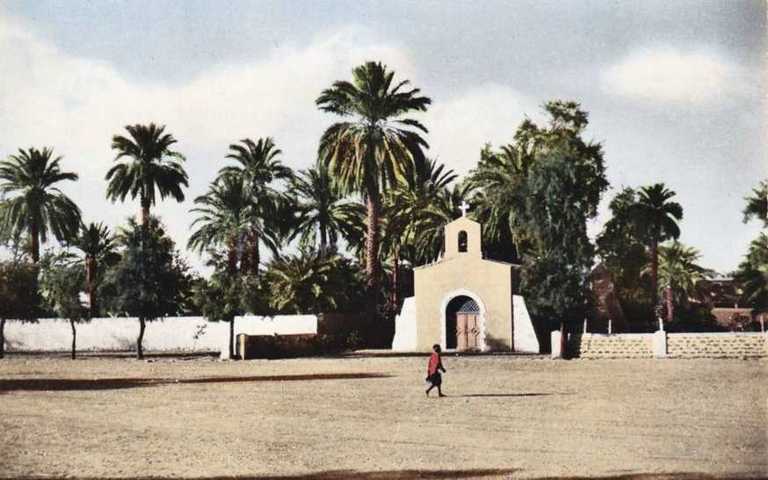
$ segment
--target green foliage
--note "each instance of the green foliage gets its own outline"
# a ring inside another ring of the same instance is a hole
[[[96,292],[103,279],[107,267],[113,266],[119,261],[120,257],[116,250],[115,240],[108,228],[102,223],[92,223],[88,225],[81,225],[79,234],[72,245],[81,251],[84,256],[83,262],[85,271],[85,289],[89,298],[89,313],[91,317],[97,316],[99,311]]]
[[[28,262],[6,261],[0,261],[0,319],[6,320],[11,319],[26,322],[35,322],[39,313],[42,302],[38,288],[38,281],[39,267]]]
[[[424,160],[422,148],[429,147],[423,137],[427,130],[419,121],[405,116],[414,112],[425,111],[431,102],[429,98],[420,95],[420,89],[410,88],[407,80],[393,84],[394,74],[381,63],[368,62],[353,69],[351,81],[337,81],[317,98],[316,103],[319,109],[348,119],[331,125],[322,135],[319,148],[319,161],[326,166],[343,193],[360,193],[367,204],[365,262],[368,294],[367,311],[370,318],[375,315],[377,301],[380,266],[379,256],[381,193],[405,180],[411,170],[419,169]]]
[[[291,182],[297,216],[296,223],[288,240],[299,238],[301,245],[310,248],[317,246],[321,249],[328,247],[335,248],[339,239],[344,238],[350,244],[359,246],[364,236],[364,223],[365,211],[364,206],[357,202],[345,199],[326,167],[320,162],[315,167],[300,172]]]
[[[601,146],[581,139],[589,117],[576,102],[550,101],[543,106],[549,117],[548,125],[540,126],[526,119],[515,133],[514,142],[495,152],[488,146],[483,149],[478,167],[471,172],[465,184],[470,191],[475,217],[485,224],[492,244],[512,240],[505,249],[497,249],[496,254],[508,259],[521,258],[523,263],[522,288],[534,316],[555,323],[580,319],[587,303],[587,277],[593,261],[594,248],[586,235],[586,222],[596,216],[601,195],[608,186]]]
[[[361,295],[363,289],[359,271],[351,261],[339,255],[334,251],[313,251],[303,248],[297,254],[275,259],[269,264],[265,275],[269,290],[270,306],[279,313],[305,313],[356,312],[361,305]]]
[[[764,226],[768,229],[768,180],[763,180],[757,188],[753,189],[752,195],[746,198],[747,204],[743,212],[745,223],[754,218],[762,221]]]
[[[738,269],[735,276],[736,280],[742,283],[743,296],[747,303],[752,306],[754,313],[768,312],[768,234],[761,233],[758,238],[751,242],[748,252]]]
[[[153,321],[159,317],[183,314],[190,301],[192,279],[188,272],[188,267],[176,253],[174,243],[165,233],[157,218],[151,216],[146,226],[138,225],[133,219],[129,219],[128,226],[120,232],[118,243],[122,248],[120,261],[108,271],[99,291],[105,309],[112,314],[134,316]]]
[[[182,165],[184,156],[170,148],[178,141],[171,134],[165,133],[165,126],[159,126],[152,123],[148,125],[129,125],[125,127],[130,136],[114,135],[112,141],[112,149],[118,152],[114,160],[120,162],[107,172],[106,178],[109,182],[107,189],[107,198],[113,201],[119,200],[123,203],[128,196],[133,199],[139,198],[144,217],[149,216],[149,208],[156,204],[156,191],[162,199],[170,196],[180,202],[184,200],[183,187],[188,187],[188,177]]]
[[[676,241],[659,247],[659,294],[668,286],[672,289],[674,304],[686,307],[689,299],[699,296],[700,292],[697,288],[701,281],[714,276],[714,271],[698,265],[700,254],[698,250]]]
[[[89,319],[87,312],[80,299],[80,294],[85,288],[85,273],[82,263],[78,261],[76,257],[68,253],[61,253],[55,254],[49,253],[44,255],[40,263],[40,292],[47,308],[57,317],[76,322],[84,321]]]
[[[75,181],[79,178],[76,173],[62,171],[60,164],[62,157],[54,157],[53,149],[47,148],[42,149],[30,148],[26,150],[20,149],[18,154],[10,156],[7,160],[0,162],[0,194],[5,197],[0,206],[0,229],[6,238],[24,233],[29,234],[32,259],[35,264],[39,259],[39,244],[47,242],[50,232],[58,241],[68,241],[75,237],[80,221],[80,210],[74,202],[59,190],[57,183],[64,181]]]

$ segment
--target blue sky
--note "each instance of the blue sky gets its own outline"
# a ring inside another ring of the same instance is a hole
[[[245,2],[182,1],[24,2],[11,0],[0,5],[0,158],[20,147],[50,145],[65,156],[64,166],[81,173],[81,181],[65,190],[82,205],[86,218],[119,225],[137,206],[105,203],[103,175],[111,164],[110,137],[128,123],[165,122],[187,156],[191,182],[189,200],[202,193],[221,165],[228,144],[244,137],[273,136],[290,166],[301,169],[313,162],[319,134],[333,119],[313,107],[317,93],[336,79],[349,77],[350,68],[367,59],[380,59],[433,98],[433,106],[424,119],[429,129],[430,154],[462,174],[474,165],[484,142],[500,145],[509,142],[519,121],[526,115],[537,118],[540,104],[551,98],[577,99],[590,114],[589,136],[604,145],[611,189],[605,196],[605,205],[619,188],[663,181],[676,192],[685,210],[681,240],[701,250],[704,264],[723,272],[734,269],[760,226],[741,224],[742,198],[768,174],[764,137],[766,22],[764,1],[673,2],[559,1],[511,2],[364,2],[321,1]],[[157,208],[181,247],[187,242],[191,200],[180,205],[167,202]],[[589,230],[597,233],[606,219],[605,208]]]

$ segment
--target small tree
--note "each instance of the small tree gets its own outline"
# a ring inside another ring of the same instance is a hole
[[[0,262],[0,358],[3,358],[5,346],[4,328],[7,320],[15,320],[25,322],[35,322],[39,311],[40,300],[37,281],[38,269],[36,265],[27,262],[14,260]]]
[[[125,314],[139,318],[139,332],[137,340],[137,358],[143,359],[143,339],[147,322],[155,320],[160,317],[179,314],[183,311],[187,295],[186,290],[191,286],[185,266],[176,254],[174,242],[166,235],[157,217],[149,217],[147,225],[138,225],[134,219],[129,219],[127,227],[121,231],[117,241],[123,248],[121,260],[108,271],[99,292],[104,308],[115,314]]]
[[[230,358],[234,358],[234,320],[237,315],[242,315],[245,310],[245,292],[252,289],[247,286],[253,286],[254,277],[247,275],[241,275],[235,270],[230,269],[228,255],[217,252],[211,250],[208,265],[214,267],[214,272],[209,280],[200,280],[194,289],[193,301],[207,321],[225,321],[229,323],[229,352]]]
[[[59,254],[48,254],[44,256],[41,263],[40,282],[41,294],[47,307],[57,316],[69,321],[72,333],[71,354],[72,359],[76,359],[77,335],[76,325],[81,322],[89,320],[86,309],[79,298],[85,284],[85,271],[82,264],[73,255],[66,253]]]

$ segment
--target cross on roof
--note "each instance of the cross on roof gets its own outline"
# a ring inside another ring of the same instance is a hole
[[[462,212],[462,217],[466,217],[467,210],[469,209],[469,205],[464,201],[461,202],[460,208]]]

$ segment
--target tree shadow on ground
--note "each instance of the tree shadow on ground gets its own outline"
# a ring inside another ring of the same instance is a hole
[[[296,480],[300,479],[313,480],[345,480],[350,478],[365,480],[415,480],[472,479],[495,478],[512,479],[519,469],[483,469],[449,470],[417,470],[364,471],[350,470],[336,470],[294,475],[278,475],[256,476],[240,475],[193,478],[187,478],[183,480]],[[716,475],[686,472],[677,473],[638,473],[591,477],[572,476],[554,477],[539,477],[533,480],[585,480],[597,478],[601,480],[726,480],[739,479],[764,480],[768,477],[745,473],[724,474]],[[74,480],[124,480],[124,478],[96,477],[70,477]],[[131,477],[135,480],[173,480],[173,477]],[[36,480],[40,477],[14,477],[15,480]],[[1,477],[0,480],[10,480]]]
[[[183,378],[176,379],[166,378],[111,378],[89,379],[60,379],[42,378],[0,379],[0,394],[16,391],[83,391],[112,390],[170,385],[191,384],[225,383],[296,381],[341,380],[349,380],[383,378],[387,378],[391,375],[375,373],[331,373],[327,374],[266,375],[258,376]]]

